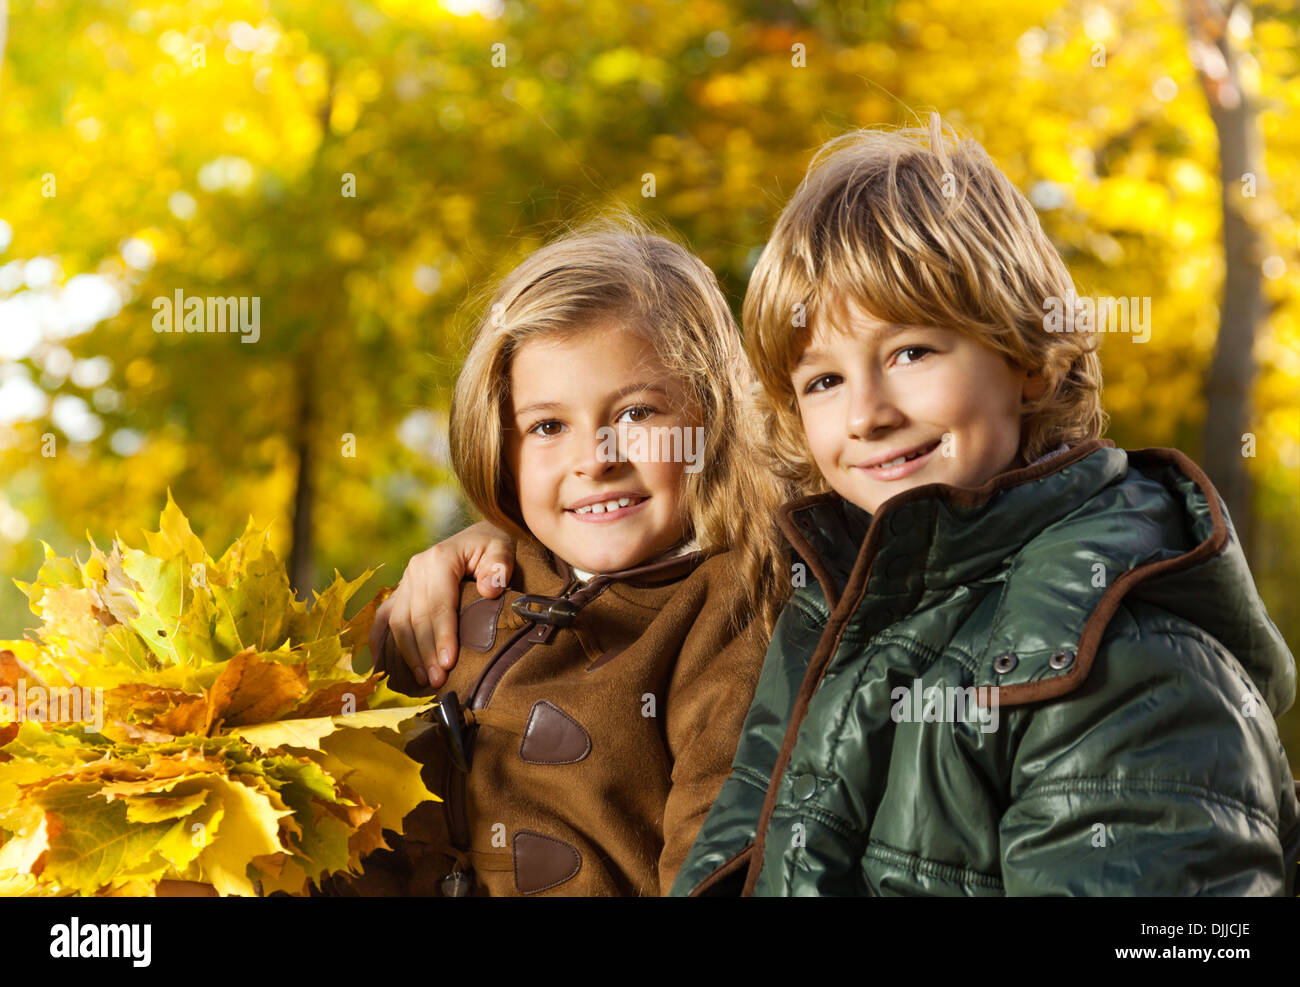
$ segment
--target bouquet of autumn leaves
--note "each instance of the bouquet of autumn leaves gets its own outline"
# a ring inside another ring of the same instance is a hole
[[[92,542],[89,560],[57,558],[50,547],[34,584],[18,583],[43,621],[36,640],[0,642],[0,894],[150,895],[164,879],[210,882],[220,894],[301,893],[326,875],[359,871],[361,856],[386,846],[381,830],[402,831],[402,818],[418,804],[432,798],[402,743],[425,726],[414,701],[387,688],[381,676],[354,673],[351,656],[365,641],[382,593],[348,622],[344,605],[374,570],[349,583],[340,576],[308,606],[294,598],[284,568],[251,518],[242,536],[214,563],[169,494],[158,532],[147,532],[148,552],[115,541],[107,555]],[[69,695],[86,699],[78,722],[58,722]]]

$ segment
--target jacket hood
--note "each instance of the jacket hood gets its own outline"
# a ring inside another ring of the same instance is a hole
[[[1262,603],[1224,504],[1201,468],[1174,449],[1120,450],[1109,440],[1093,439],[1047,460],[999,475],[978,489],[932,483],[907,490],[884,502],[873,517],[835,494],[805,498],[787,505],[778,521],[792,545],[813,571],[831,608],[855,610],[867,595],[886,608],[900,600],[921,601],[934,592],[952,593],[965,584],[1003,580],[986,647],[978,657],[977,685],[997,686],[1001,706],[1037,701],[1067,694],[1085,681],[1110,620],[1124,601],[1142,601],[1174,614],[1214,637],[1243,665],[1275,716],[1289,707],[1294,697],[1296,671],[1293,657]],[[1018,659],[1013,670],[994,669],[994,661],[1009,653]]]

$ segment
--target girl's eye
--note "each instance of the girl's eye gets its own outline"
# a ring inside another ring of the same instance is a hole
[[[620,422],[637,423],[642,422],[647,420],[655,414],[655,409],[647,405],[638,405],[629,408],[622,412],[616,420]]]
[[[836,374],[824,374],[811,379],[804,388],[804,393],[807,394],[826,390],[841,382],[842,378]]]
[[[528,434],[535,434],[546,437],[553,436],[559,433],[563,427],[562,423],[556,420],[544,420],[534,425],[528,430]]]
[[[922,354],[922,356],[916,358],[903,361],[903,365],[909,365],[918,362],[923,359],[925,354],[935,352],[930,347],[919,345],[905,347],[897,352],[899,356],[916,353]]]

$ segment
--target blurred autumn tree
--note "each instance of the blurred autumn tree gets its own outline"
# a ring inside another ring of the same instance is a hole
[[[1300,574],[1300,406],[1300,289],[1296,286],[1300,133],[1285,124],[1300,110],[1300,16],[1292,3],[1170,5],[1152,0],[826,3],[447,0],[147,2],[21,0],[11,9],[0,108],[0,573],[29,579],[40,559],[39,537],[70,551],[83,533],[131,537],[158,512],[168,486],[208,542],[234,538],[250,513],[266,521],[301,590],[383,561],[383,581],[396,582],[407,559],[463,519],[445,459],[445,410],[459,354],[464,302],[568,220],[617,202],[677,228],[719,274],[736,305],[774,217],[820,142],[851,127],[907,122],[929,108],[983,143],[1034,203],[1086,294],[1152,298],[1150,342],[1116,334],[1103,347],[1112,437],[1120,446],[1173,445],[1225,472],[1240,467],[1255,518],[1252,558],[1266,602],[1294,649],[1300,642],[1300,615],[1288,591]],[[1240,296],[1225,258],[1224,215],[1240,216],[1251,243],[1241,257],[1259,291],[1248,334],[1227,344],[1238,387],[1208,420],[1206,389],[1221,328]],[[260,337],[155,333],[153,299],[185,296],[260,297]],[[1209,45],[1225,56],[1259,139],[1253,160],[1221,153]],[[15,635],[32,620],[8,577],[0,582],[0,633]],[[1258,183],[1244,184],[1237,161],[1254,160]]]

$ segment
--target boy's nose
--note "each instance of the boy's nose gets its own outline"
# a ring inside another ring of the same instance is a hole
[[[850,394],[846,425],[849,436],[856,439],[867,439],[876,438],[881,430],[892,430],[903,423],[904,417],[884,387],[856,387],[851,389]]]

